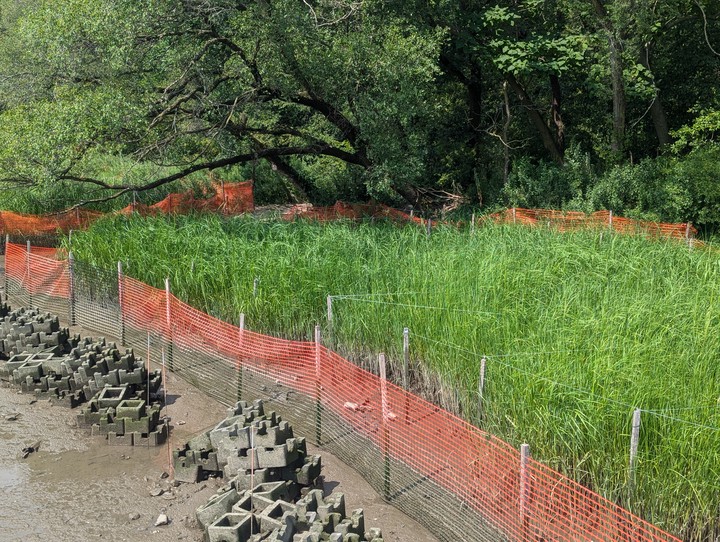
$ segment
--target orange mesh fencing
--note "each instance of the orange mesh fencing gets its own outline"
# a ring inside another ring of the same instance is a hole
[[[534,226],[549,226],[563,232],[603,227],[622,233],[636,234],[641,233],[652,237],[684,239],[694,238],[697,234],[697,229],[689,223],[667,223],[638,220],[614,216],[610,211],[599,211],[588,215],[582,212],[535,209],[512,208],[485,216],[480,219],[480,224],[484,221],[506,224],[520,224]]]
[[[131,204],[116,213],[127,215],[135,212],[144,216],[159,214],[185,214],[196,211],[221,213],[227,215],[235,215],[254,211],[253,184],[249,182],[215,184],[204,194],[204,198],[195,198],[192,189],[182,193],[170,194],[160,202],[149,206],[141,203]],[[67,212],[44,215],[28,215],[15,213],[8,211],[0,211],[0,234],[27,236],[46,235],[83,229],[105,214],[100,212],[77,209]]]
[[[122,322],[138,331],[158,335],[179,358],[182,352],[188,364],[177,373],[209,385],[215,396],[234,403],[236,381],[240,387],[244,373],[260,375],[272,386],[283,386],[305,400],[304,419],[297,422],[311,424],[314,411],[318,445],[334,450],[347,441],[346,459],[365,457],[364,474],[369,480],[384,480],[390,488],[391,469],[398,469],[402,484],[394,495],[383,493],[388,500],[399,505],[412,499],[408,510],[424,523],[461,521],[472,512],[480,517],[494,535],[479,535],[474,524],[459,535],[445,535],[443,540],[486,540],[504,538],[513,541],[561,541],[680,542],[676,538],[532,458],[523,464],[519,451],[498,438],[475,427],[448,412],[355,365],[317,342],[284,340],[244,330],[198,311],[171,295],[130,278],[120,277],[118,286]],[[68,270],[66,262],[27,252],[21,245],[9,244],[7,252],[6,272],[11,280],[25,284],[31,290],[44,290],[60,296],[70,294],[65,287]],[[437,490],[461,504],[453,508]],[[332,427],[342,428],[320,439],[320,430],[332,431]],[[327,421],[319,425],[329,415],[342,422]],[[271,393],[264,384],[258,393]],[[427,513],[439,518],[429,521]],[[441,532],[447,525],[435,525]]]

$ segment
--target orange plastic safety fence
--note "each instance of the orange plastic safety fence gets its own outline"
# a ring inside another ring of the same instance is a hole
[[[253,187],[252,182],[242,182],[213,185],[212,190],[207,192],[203,198],[195,198],[192,190],[171,194],[161,201],[153,205],[132,204],[117,212],[126,215],[135,212],[144,216],[159,214],[185,214],[195,211],[215,212],[230,215],[236,215],[254,210]],[[92,222],[105,215],[100,212],[77,209],[68,212],[45,215],[27,215],[0,210],[0,233],[12,235],[31,236],[53,234],[88,228]]]
[[[210,389],[233,401],[235,385],[241,386],[243,373],[247,371],[299,393],[309,405],[315,404],[318,444],[337,449],[345,438],[356,454],[357,436],[372,446],[369,479],[385,481],[386,489],[399,487],[390,474],[391,469],[401,469],[402,486],[398,490],[393,502],[407,502],[409,493],[417,504],[433,498],[432,487],[445,492],[461,503],[460,511],[447,507],[447,513],[477,513],[499,536],[515,541],[545,540],[562,541],[680,542],[676,538],[532,458],[523,464],[520,453],[507,443],[471,425],[444,410],[355,365],[318,343],[284,340],[244,330],[196,310],[172,296],[128,277],[121,277],[119,287],[122,321],[128,326],[161,338],[187,361],[178,374],[201,379],[214,378]],[[48,288],[62,296],[67,269],[64,262],[26,253],[22,245],[8,245],[6,269],[9,277],[35,290]],[[470,540],[494,538],[464,531],[460,539]],[[424,504],[406,508],[417,515],[432,511]],[[319,425],[328,413],[342,423],[326,420],[324,427]],[[322,427],[331,434],[320,443]],[[344,428],[344,432],[332,431],[333,426]]]
[[[622,233],[640,233],[654,237],[662,237],[682,239],[693,238],[697,233],[697,229],[688,223],[664,223],[638,220],[614,216],[610,211],[599,211],[588,215],[581,212],[515,208],[511,208],[500,212],[485,216],[480,220],[508,224],[541,225],[553,227],[560,231],[574,231],[583,229],[603,227]]]

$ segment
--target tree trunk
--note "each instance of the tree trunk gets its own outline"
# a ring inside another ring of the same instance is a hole
[[[624,154],[625,140],[626,110],[626,102],[623,75],[624,69],[621,54],[621,45],[619,40],[614,34],[610,34],[609,37],[611,73],[613,102],[613,134],[611,146],[612,150],[619,155]]]
[[[673,142],[669,132],[669,127],[660,96],[660,90],[652,79],[655,87],[655,95],[652,103],[650,107],[650,112],[660,147],[667,145]],[[651,73],[649,58],[650,57],[649,44],[645,44],[644,53],[640,55],[640,64],[644,67]]]
[[[606,32],[608,37],[613,104],[613,127],[611,145],[611,149],[619,156],[623,155],[625,146],[626,102],[623,73],[624,69],[622,59],[622,40],[616,31],[601,0],[591,0],[602,25]]]
[[[518,97],[522,106],[526,109],[532,123],[538,132],[545,147],[554,161],[560,164],[564,163],[563,153],[558,145],[540,113],[530,97],[514,76],[513,74],[509,73],[505,75],[506,80]]]
[[[554,74],[550,76],[550,83],[552,95],[551,112],[552,120],[555,126],[555,140],[560,151],[564,156],[565,146],[565,127],[562,115],[562,97],[560,84],[558,76]]]

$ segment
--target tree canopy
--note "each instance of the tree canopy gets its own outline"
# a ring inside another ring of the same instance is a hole
[[[672,0],[652,4],[630,0],[519,0],[502,4],[477,0],[302,0],[0,0],[0,184],[34,190],[71,183],[89,187],[83,203],[152,188],[205,171],[255,178],[257,191],[288,200],[378,199],[427,207],[460,200],[476,205],[551,205],[586,209],[613,206],[616,210],[720,224],[713,176],[717,174],[720,56],[720,5],[710,0]],[[120,156],[128,166],[109,175],[105,163]],[[665,185],[666,197],[652,204],[647,196]]]

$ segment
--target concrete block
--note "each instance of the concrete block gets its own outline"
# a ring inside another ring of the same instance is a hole
[[[279,481],[275,482],[270,482],[256,485],[252,490],[252,496],[262,497],[271,501],[281,500],[288,501],[294,501],[299,492],[295,483],[290,481]]]
[[[25,380],[29,375],[34,380],[38,380],[43,375],[42,368],[42,362],[30,359],[15,369],[14,374],[15,381],[19,383]]]
[[[157,425],[156,430],[146,434],[138,433],[133,433],[134,437],[134,446],[149,446],[154,447],[163,444],[166,440],[168,436],[168,426],[165,423]]]
[[[278,531],[284,529],[287,524],[286,519],[286,514],[293,517],[292,526],[295,527],[297,518],[295,507],[292,503],[281,500],[277,500],[262,510],[257,516],[260,526],[260,532],[269,532],[278,529]]]
[[[197,508],[196,513],[196,518],[202,529],[204,529],[223,515],[231,512],[233,506],[240,498],[237,492],[233,488],[227,487],[220,492],[214,495],[204,504]]]
[[[132,433],[119,434],[114,432],[109,432],[107,435],[107,441],[108,445],[113,446],[134,446],[134,434]]]
[[[119,387],[105,387],[101,389],[97,400],[99,408],[116,407],[123,401],[131,399],[130,389],[124,385]]]
[[[132,420],[140,420],[141,418],[146,417],[146,404],[145,400],[131,399],[127,399],[120,402],[117,406],[115,411],[117,417],[128,418]]]
[[[125,434],[125,418],[114,418],[111,416],[107,416],[100,419],[99,428],[101,434],[105,434],[114,433],[121,435]]]
[[[359,537],[365,535],[365,530],[364,513],[362,509],[357,509],[352,511],[351,516],[342,520],[336,526],[333,532],[342,534],[343,540],[347,539],[348,535],[353,534]]]
[[[268,507],[272,505],[274,501],[261,495],[251,493],[250,491],[246,491],[239,495],[238,501],[232,506],[232,511],[237,513],[242,511],[258,513]]]
[[[250,538],[251,534],[259,532],[259,526],[256,519],[252,514],[244,513],[228,513],[220,517],[207,528],[208,542],[247,542]]]

